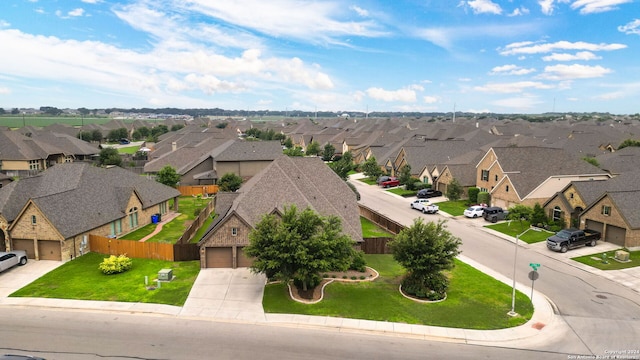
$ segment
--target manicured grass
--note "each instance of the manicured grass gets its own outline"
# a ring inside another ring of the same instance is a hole
[[[215,214],[213,213],[212,213],[203,224],[191,240],[190,243],[198,243],[202,238],[214,219],[211,215]]]
[[[9,295],[13,297],[32,297],[91,300],[152,303],[182,306],[185,302],[193,284],[200,270],[200,261],[176,262],[158,260],[133,258],[133,267],[124,273],[111,275],[104,275],[97,267],[107,255],[95,253],[88,253],[64,264],[23,288]],[[173,269],[174,280],[162,283],[160,289],[148,290],[145,284],[145,276],[148,276],[149,285],[157,286],[153,280],[157,278],[157,272],[162,269]]]
[[[394,235],[367,219],[363,217],[360,217],[360,220],[362,228],[363,236],[364,238],[387,237],[393,237]]]
[[[402,186],[398,187],[397,187],[387,190],[388,191],[397,195],[404,196],[402,197],[415,196],[417,192],[417,191],[403,189],[405,188]]]
[[[149,224],[121,237],[124,239],[129,240],[140,240],[150,234],[155,230],[158,225],[156,224]]]
[[[377,179],[371,178],[362,178],[358,180],[362,182],[363,182],[369,185],[373,185],[378,186],[377,183]]]
[[[285,284],[270,284],[266,286],[263,303],[266,312],[300,314],[341,317],[460,328],[479,329],[498,329],[521,325],[530,319],[533,309],[529,299],[523,294],[517,291],[516,302],[516,310],[520,315],[512,318],[506,314],[511,308],[511,287],[494,279],[459,261],[451,273],[451,280],[445,301],[437,303],[418,303],[404,297],[397,291],[404,270],[393,259],[391,255],[366,255],[367,264],[377,270],[381,276],[373,282],[347,283],[335,282],[325,287],[325,297],[321,302],[311,305],[299,303],[290,299]]]
[[[130,146],[126,147],[122,147],[117,149],[119,153],[131,154],[135,154],[140,148],[140,146]]]
[[[616,249],[619,250],[623,250],[629,252],[629,256],[630,262],[620,262],[614,259],[616,250],[595,254],[572,258],[572,260],[603,270],[617,270],[640,266],[640,251],[630,251],[626,249]],[[603,254],[607,254],[607,263],[603,263]]]
[[[513,237],[515,238],[517,235],[522,233],[526,230],[530,228],[530,223],[525,220],[520,223],[520,221],[505,222],[497,224],[488,225],[484,227],[486,227]],[[555,233],[542,229],[540,229],[541,231],[530,230],[520,236],[520,240],[525,242],[529,244],[545,241],[549,237]]]
[[[459,200],[455,201],[450,201],[438,202],[439,210],[453,216],[459,216],[464,214],[464,210],[468,208],[467,200]]]

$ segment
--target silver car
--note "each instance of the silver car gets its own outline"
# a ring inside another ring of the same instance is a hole
[[[8,252],[0,252],[0,272],[4,271],[17,265],[25,265],[27,262],[27,255],[26,251],[22,250],[16,250]]]

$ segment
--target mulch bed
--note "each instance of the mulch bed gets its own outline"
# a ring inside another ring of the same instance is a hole
[[[350,270],[343,272],[331,272],[323,273],[322,276],[328,275],[328,278],[324,278],[319,285],[314,288],[305,290],[292,285],[290,287],[292,296],[296,299],[304,301],[317,301],[321,299],[322,295],[322,288],[328,283],[333,280],[336,281],[348,281],[353,282],[366,281],[367,279],[375,277],[377,274],[373,269],[366,268],[365,272]],[[361,279],[361,275],[366,278]],[[351,279],[355,276],[355,280]]]

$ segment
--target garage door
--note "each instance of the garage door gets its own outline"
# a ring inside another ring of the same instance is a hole
[[[605,241],[624,247],[625,245],[626,229],[619,227],[611,225],[607,225],[605,237]]]
[[[237,266],[240,267],[249,267],[253,264],[253,259],[249,257],[244,254],[244,248],[240,247],[238,247],[238,259]]]
[[[206,250],[206,267],[211,268],[232,268],[233,264],[232,259],[232,247],[208,247]]]
[[[39,260],[52,260],[61,261],[61,247],[59,241],[52,241],[38,240]]]
[[[30,259],[35,259],[34,241],[31,239],[13,239],[12,242],[13,246],[12,250],[23,250],[27,252],[27,257]]]
[[[588,229],[598,231],[602,233],[604,230],[604,224],[601,222],[599,222],[587,219],[586,222],[585,226],[587,230]]]

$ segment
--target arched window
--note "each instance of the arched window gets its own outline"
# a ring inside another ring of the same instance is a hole
[[[552,215],[553,221],[557,221],[561,219],[562,217],[562,211],[559,206],[555,206],[553,210],[553,217]]]
[[[136,207],[132,207],[134,208],[129,209],[128,213],[129,223],[130,228],[134,228],[138,227],[138,208]]]

